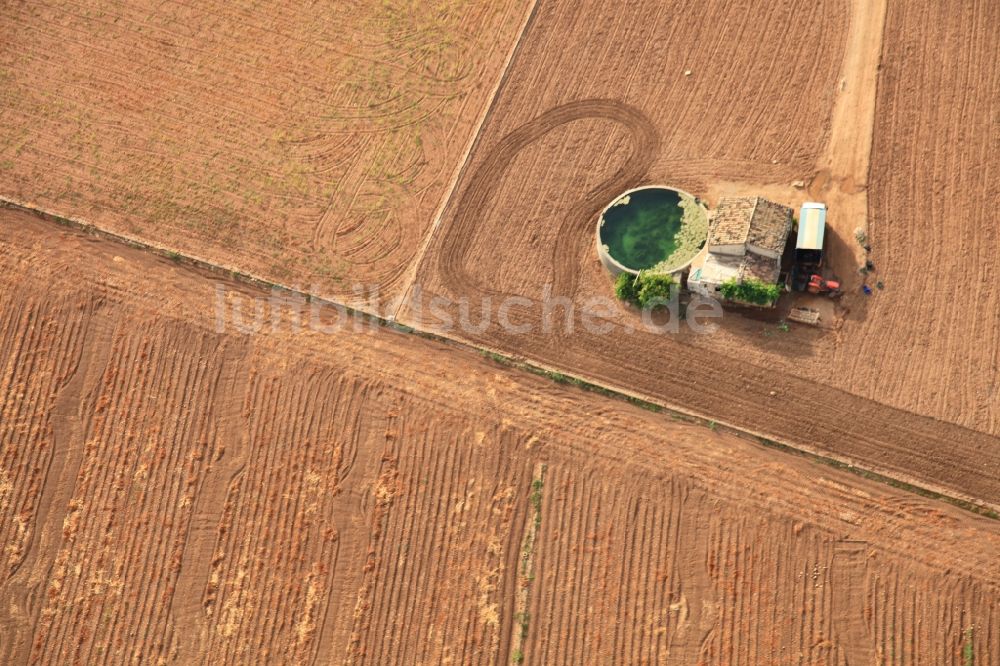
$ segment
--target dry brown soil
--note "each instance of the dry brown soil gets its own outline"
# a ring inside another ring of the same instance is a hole
[[[0,591],[0,659],[5,663],[371,663],[511,663],[515,639],[527,663],[847,664],[852,663],[961,664],[968,644],[980,660],[999,653],[1000,523],[739,439],[498,365],[469,351],[385,329],[293,332],[290,312],[255,334],[239,333],[232,316],[235,306],[266,302],[267,295],[123,246],[96,240],[20,213],[0,210],[0,516],[5,546]],[[227,313],[220,333],[215,310],[221,286]],[[331,325],[334,313],[319,311],[320,322]]]
[[[994,222],[998,193],[989,176],[1000,169],[1000,134],[995,130],[1000,77],[996,61],[1000,4],[976,1],[945,8],[934,2],[894,4],[882,15],[879,3],[820,2],[803,5],[718,2],[698,3],[698,11],[666,11],[656,2],[633,4],[626,13],[609,3],[541,4],[530,23],[410,292],[423,298],[399,311],[402,322],[440,330],[459,319],[463,298],[470,303],[468,320],[484,328],[450,326],[452,335],[852,462],[1000,507],[1000,413],[997,400],[998,294],[991,277],[1000,248]],[[836,327],[818,330],[795,326],[787,332],[771,317],[730,313],[712,335],[650,333],[641,329],[638,313],[623,306],[598,308],[591,298],[612,296],[611,280],[593,251],[597,211],[623,189],[651,181],[673,184],[710,199],[729,192],[759,191],[790,203],[816,197],[832,202],[828,252],[848,285]],[[859,293],[857,228],[868,229],[875,269],[867,281],[885,286],[868,299]],[[544,317],[545,289],[576,304],[573,333],[560,323],[563,307]],[[508,310],[511,323],[532,325],[529,333],[512,333],[500,324],[499,305],[507,296],[523,297]],[[581,324],[582,311],[611,328],[607,334],[589,333]],[[454,302],[441,316],[426,306],[435,295]]]
[[[528,0],[423,3],[400,0],[310,3],[233,1],[193,2],[14,0],[0,16],[0,194],[278,282],[358,302],[354,284],[378,285],[383,299],[394,294],[447,193],[528,13]]]
[[[1000,506],[1000,403],[997,399],[997,208],[1000,4],[986,0],[956,3],[745,0],[522,2],[161,3],[13,1],[0,16],[0,193],[183,253],[356,303],[352,282],[380,283],[382,304],[403,293],[448,297],[453,319],[467,298],[476,323],[485,297],[492,324],[447,334],[991,506]],[[1000,656],[999,523],[737,437],[499,365],[464,347],[346,320],[332,307],[306,305],[299,331],[287,303],[272,321],[266,293],[201,270],[4,208],[0,220],[0,663],[512,663],[866,664],[990,664]],[[761,192],[790,204],[816,197],[831,203],[830,253],[851,288],[860,283],[854,227],[867,228],[881,289],[870,299],[849,292],[833,329],[779,328],[772,318],[728,315],[714,335],[640,333],[636,311],[587,305],[612,287],[592,248],[595,213],[620,191],[645,182],[671,183],[712,201],[725,194]],[[574,332],[541,329],[544,286],[577,306]],[[387,311],[418,327],[440,328],[439,314],[411,306]],[[525,296],[509,315],[531,333],[506,333],[495,314],[503,298]],[[612,331],[588,334],[578,316],[587,310]]]

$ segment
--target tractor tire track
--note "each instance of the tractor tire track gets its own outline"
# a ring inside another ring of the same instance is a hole
[[[633,151],[627,162],[612,175],[587,193],[559,223],[558,241],[553,250],[555,265],[552,290],[559,295],[573,295],[578,282],[575,268],[579,260],[579,252],[566,252],[566,244],[577,238],[576,229],[590,221],[594,213],[616,194],[636,184],[648,171],[657,154],[659,137],[656,127],[641,111],[627,104],[609,99],[588,99],[565,104],[551,109],[507,134],[487,155],[471,176],[468,184],[454,206],[456,216],[446,228],[441,246],[446,249],[439,254],[439,270],[444,283],[462,291],[462,296],[483,295],[508,296],[492,288],[467,268],[466,259],[476,240],[477,216],[492,200],[514,158],[522,151],[556,129],[574,121],[594,119],[608,120],[623,124],[632,135]]]

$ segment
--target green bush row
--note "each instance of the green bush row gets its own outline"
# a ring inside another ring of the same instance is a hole
[[[768,284],[756,279],[748,279],[741,282],[734,277],[721,284],[721,292],[724,298],[728,300],[766,306],[774,304],[778,299],[781,293],[781,287],[776,284]]]

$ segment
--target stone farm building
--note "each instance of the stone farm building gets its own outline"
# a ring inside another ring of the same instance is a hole
[[[782,256],[792,225],[793,210],[760,197],[732,197],[722,199],[710,219],[707,243],[702,252],[692,261],[688,278],[688,288],[695,293],[718,298],[722,284],[732,279],[741,282],[752,278],[767,284],[777,283],[780,273]]]

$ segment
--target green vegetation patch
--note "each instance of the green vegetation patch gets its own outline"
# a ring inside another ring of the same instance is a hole
[[[617,276],[615,284],[615,293],[618,298],[631,303],[643,309],[650,309],[667,304],[671,296],[671,290],[677,282],[671,274],[651,271],[641,271],[637,276],[623,272]]]
[[[721,285],[721,293],[725,299],[733,301],[756,305],[767,306],[773,305],[781,295],[781,287],[776,284],[769,284],[753,278],[741,281],[732,278]]]
[[[681,225],[673,239],[675,248],[666,259],[655,266],[652,270],[666,272],[677,269],[689,263],[705,245],[708,233],[708,218],[707,209],[692,196],[685,193],[679,193],[679,205],[683,212]]]

